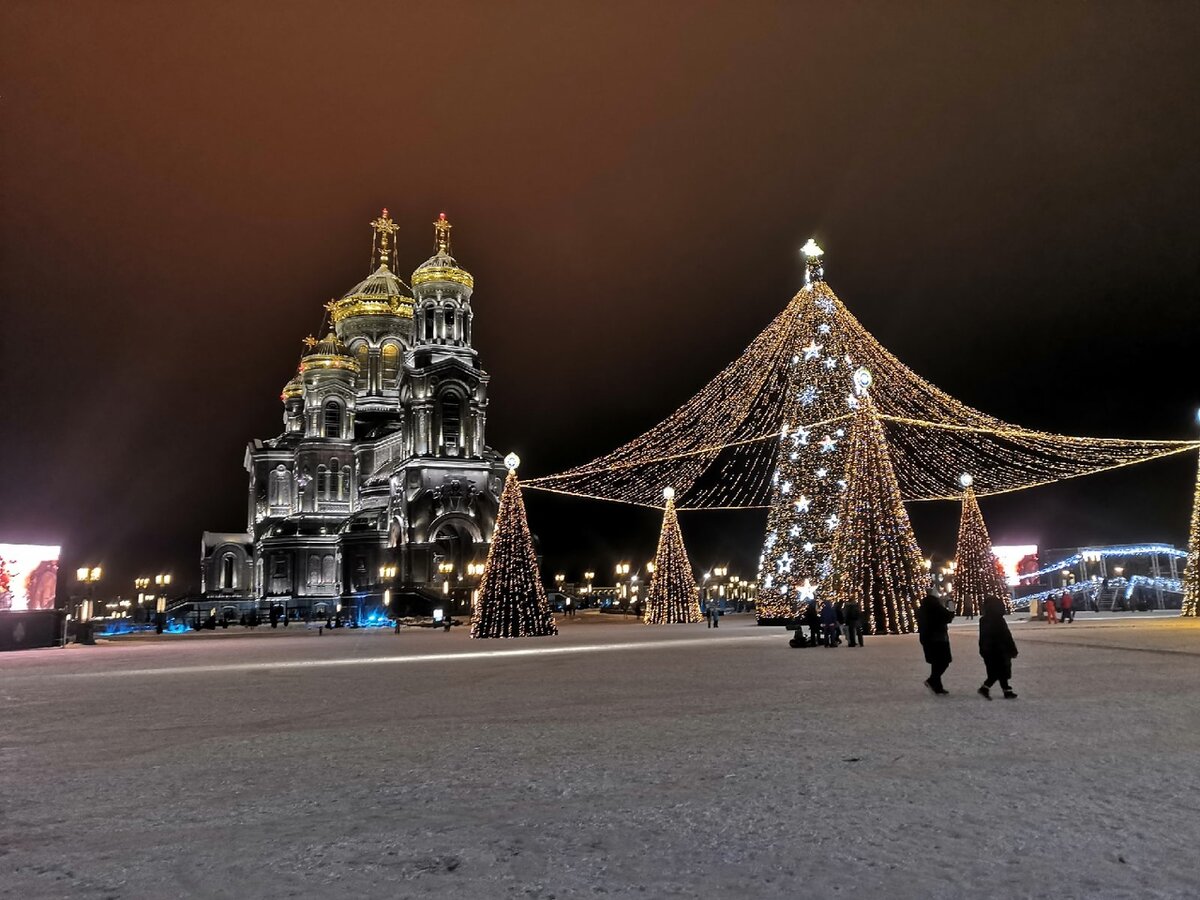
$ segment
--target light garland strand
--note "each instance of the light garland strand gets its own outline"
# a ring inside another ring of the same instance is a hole
[[[668,490],[662,526],[650,585],[647,595],[643,621],[648,624],[698,623],[702,620],[697,583],[685,546],[674,504],[673,491]]]
[[[983,601],[991,595],[1004,601],[1007,613],[1012,611],[1010,591],[1000,563],[994,553],[989,533],[972,486],[968,483],[962,496],[962,508],[955,560],[954,579],[954,592],[958,615],[974,615],[982,610]]]
[[[501,495],[494,533],[487,557],[472,618],[470,638],[510,638],[553,635],[558,633],[540,576],[537,558],[514,465],[510,469]]]

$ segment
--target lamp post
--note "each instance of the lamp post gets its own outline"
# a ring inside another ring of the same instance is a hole
[[[89,645],[94,644],[91,621],[93,616],[94,597],[95,585],[102,579],[102,566],[85,566],[77,569],[77,580],[84,585],[85,597],[79,607],[79,625],[76,638],[78,643]]]
[[[157,590],[156,603],[155,626],[156,634],[162,634],[166,624],[166,606],[168,597],[166,591],[172,581],[172,575],[168,573],[159,573],[154,576],[154,583]]]
[[[593,582],[595,575],[594,571],[584,571],[584,578],[586,583],[585,590],[589,597],[589,604],[593,590]]]

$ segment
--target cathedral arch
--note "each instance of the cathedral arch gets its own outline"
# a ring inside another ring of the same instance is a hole
[[[349,349],[359,366],[356,385],[358,391],[363,392],[369,390],[370,384],[370,348],[366,340],[351,343]]]

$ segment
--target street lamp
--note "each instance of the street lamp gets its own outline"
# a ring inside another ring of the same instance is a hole
[[[95,585],[101,580],[103,572],[101,566],[85,566],[77,569],[77,580],[84,585],[86,596],[80,605],[79,618],[80,627],[77,636],[77,642],[83,644],[94,644],[90,622],[93,615]]]
[[[584,571],[584,578],[587,583],[585,590],[590,595],[593,589],[592,584],[595,575],[594,571]]]

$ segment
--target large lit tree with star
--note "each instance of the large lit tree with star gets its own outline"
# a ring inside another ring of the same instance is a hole
[[[664,492],[665,506],[663,522],[643,619],[648,624],[696,623],[702,621],[697,584],[684,543],[674,502],[675,491],[668,487]]]
[[[520,458],[511,453],[504,459],[509,472],[501,495],[495,529],[485,564],[471,626],[470,638],[509,638],[552,635],[558,633],[540,575],[536,553],[528,524],[520,486],[516,473]]]
[[[914,606],[926,593],[930,581],[903,502],[882,424],[876,414],[869,395],[870,373],[861,368],[855,375],[858,402],[847,442],[845,478],[848,486],[841,498],[831,551],[832,569],[825,600],[835,602],[857,601],[863,611],[865,630],[875,634],[911,632],[915,627]]]
[[[796,298],[801,301],[794,325],[796,352],[790,357],[783,418],[771,488],[771,498],[759,574],[759,592],[755,610],[760,621],[775,621],[796,616],[805,600],[825,600],[823,587],[832,572],[831,553],[839,519],[838,506],[847,487],[845,443],[850,420],[857,402],[851,383],[855,365],[838,300],[824,282],[823,251],[811,239],[803,249],[806,259],[806,284]]]
[[[1010,593],[1000,564],[993,551],[991,540],[973,488],[973,477],[965,472],[959,479],[964,489],[954,572],[954,595],[959,615],[972,615],[981,611],[984,598],[994,596],[1004,600],[1007,611],[1011,612]]]

